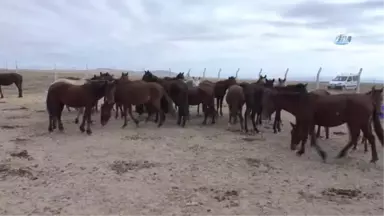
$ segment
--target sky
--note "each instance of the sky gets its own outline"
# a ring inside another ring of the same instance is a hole
[[[357,73],[360,68],[364,68],[362,78],[384,79],[384,0],[320,0],[297,0],[281,1],[259,0],[97,0],[0,0],[0,68],[8,61],[8,68],[12,68],[16,59],[20,68],[29,68],[50,69],[55,63],[57,68],[85,68],[86,63],[91,68],[111,68],[135,70],[150,69],[170,69],[175,72],[191,70],[191,75],[202,75],[203,68],[207,69],[206,76],[217,76],[217,71],[222,68],[221,77],[231,76],[240,68],[239,77],[248,78],[257,77],[260,67],[268,77],[283,77],[286,68],[290,68],[288,77],[316,76],[319,67],[323,67],[322,76],[332,76],[339,73]],[[353,40],[349,45],[341,46],[333,43],[336,36],[341,33],[351,35]]]

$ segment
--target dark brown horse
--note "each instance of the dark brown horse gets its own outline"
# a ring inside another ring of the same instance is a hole
[[[270,111],[274,111],[270,113],[269,118],[270,120],[270,116],[275,112],[275,117],[273,125],[274,134],[281,131],[281,110],[276,108],[273,104],[265,104],[269,102],[269,101],[265,99],[268,99],[270,94],[276,94],[279,92],[307,92],[306,87],[307,89],[307,84],[299,83],[300,84],[284,86],[266,87],[264,90],[263,94],[264,96],[262,102],[262,106],[268,106]],[[257,123],[261,124],[261,113],[258,113],[258,118]]]
[[[235,124],[238,116],[240,120],[240,126],[242,131],[243,129],[243,123],[242,108],[245,102],[245,98],[243,88],[239,85],[232,85],[228,90],[226,97],[226,101],[228,105],[229,113],[228,129],[230,128],[231,124]],[[234,119],[233,120],[233,121],[230,120]]]
[[[98,80],[91,80],[82,85],[75,85],[65,82],[56,82],[51,85],[48,90],[46,102],[47,110],[49,114],[49,124],[48,131],[51,132],[56,128],[56,124],[58,120],[58,127],[60,131],[63,131],[64,129],[61,118],[62,113],[64,105],[68,105],[72,107],[80,108],[85,107],[85,109],[82,122],[80,126],[80,131],[82,132],[86,131],[89,136],[92,132],[90,125],[91,125],[91,112],[92,108],[100,98],[105,97],[105,103],[110,104],[114,104],[115,83],[114,81]],[[84,129],[85,121],[87,121],[87,130]]]
[[[248,132],[248,123],[249,115],[251,115],[251,119],[254,131],[258,133],[259,131],[256,125],[256,121],[255,118],[257,113],[261,113],[262,109],[262,103],[261,105],[262,95],[263,97],[264,86],[260,84],[254,83],[249,84],[247,83],[241,83],[240,85],[243,89],[245,99],[246,109],[244,115],[244,126],[245,132]]]
[[[219,81],[215,83],[214,90],[214,92],[216,100],[216,109],[220,114],[220,116],[223,116],[222,108],[224,97],[226,92],[229,87],[236,84],[236,78],[232,76],[230,77],[227,78],[229,79]]]
[[[318,90],[314,90],[309,93],[312,94],[313,94],[321,96],[327,95],[331,95],[332,94],[327,91],[328,90],[322,89],[316,89]],[[323,127],[325,128],[326,138],[327,139],[329,139],[329,127]],[[317,133],[316,134],[317,138],[321,137],[320,136],[320,132],[321,126],[318,125]]]
[[[178,113],[177,124],[182,126],[183,127],[184,127],[186,122],[189,118],[189,113],[188,92],[188,88],[187,84],[183,81],[184,75],[182,74],[178,77],[166,79],[161,79],[154,75],[149,71],[145,71],[144,76],[143,74],[142,80],[148,82],[156,82],[160,84],[166,91],[173,101],[177,107],[178,109],[177,108]]]
[[[188,99],[189,105],[197,105],[202,104],[202,108],[204,115],[204,119],[202,123],[202,124],[206,124],[208,116],[211,116],[211,123],[214,124],[215,122],[216,112],[214,102],[214,89],[215,83],[212,82],[207,80],[203,80],[205,81],[200,82],[197,87],[189,87],[188,90]]]
[[[270,80],[266,78],[265,77],[265,81],[264,86],[270,88],[272,88],[274,85],[275,79],[270,79]]]
[[[8,86],[12,84],[15,84],[18,90],[18,96],[19,98],[23,97],[22,89],[22,85],[23,79],[22,75],[21,75],[17,73],[0,73],[0,94],[1,98],[4,98],[4,95],[3,95],[1,86]]]
[[[162,126],[165,119],[165,115],[161,107],[161,100],[163,97],[167,100],[169,109],[174,116],[175,112],[172,100],[164,89],[160,84],[153,82],[147,82],[140,80],[135,81],[131,81],[125,76],[121,76],[127,78],[122,78],[117,81],[116,89],[115,94],[115,100],[118,104],[123,106],[123,110],[124,121],[123,128],[127,126],[127,111],[131,118],[135,123],[138,127],[139,121],[132,115],[132,105],[146,104],[147,106],[151,106],[152,109],[148,109],[148,116],[145,122],[147,122],[153,113],[152,110],[159,114],[160,118],[158,125],[158,127]],[[108,103],[104,103],[101,108],[101,124],[104,125],[107,123],[110,118],[113,104]]]
[[[349,129],[351,139],[345,147],[340,152],[337,157],[339,158],[344,157],[349,149],[357,143],[360,131],[361,129],[364,135],[368,140],[371,145],[372,157],[371,162],[375,163],[378,159],[375,143],[375,138],[370,127],[370,120],[372,117],[374,127],[376,134],[382,145],[384,144],[383,129],[378,114],[382,101],[382,93],[383,89],[377,90],[373,89],[371,95],[357,94],[340,94],[336,95],[320,96],[312,94],[294,93],[280,93],[270,98],[274,102],[276,106],[288,111],[296,117],[296,127],[292,130],[291,145],[291,149],[294,150],[301,140],[301,149],[296,153],[301,156],[305,151],[305,144],[309,134],[311,138],[311,146],[315,147],[321,157],[325,162],[326,154],[317,144],[317,140],[314,132],[314,128],[316,124],[320,126],[333,127],[346,123]]]

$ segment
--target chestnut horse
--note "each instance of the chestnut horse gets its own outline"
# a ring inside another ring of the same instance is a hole
[[[105,96],[105,102],[109,104],[114,104],[115,81],[97,80],[91,80],[81,85],[74,85],[67,82],[58,82],[54,83],[49,87],[47,95],[46,102],[47,110],[49,114],[49,124],[48,131],[51,132],[56,128],[56,123],[58,120],[58,127],[60,131],[64,130],[63,124],[61,118],[62,112],[65,105],[78,108],[85,107],[85,109],[82,122],[80,126],[80,131],[82,132],[86,131],[89,136],[92,132],[90,125],[91,125],[91,111],[99,99]],[[87,121],[87,130],[84,129],[85,121]]]
[[[214,93],[216,100],[216,109],[220,114],[220,116],[223,116],[222,108],[224,97],[228,88],[231,86],[236,84],[236,78],[232,76],[231,76],[227,78],[229,79],[217,81],[214,86]]]
[[[178,112],[177,124],[183,127],[185,126],[186,122],[189,117],[189,113],[188,92],[188,88],[187,84],[183,81],[184,79],[184,74],[180,73],[174,78],[166,78],[162,79],[154,75],[150,71],[146,70],[141,80],[148,82],[156,82],[160,84],[165,90],[178,108],[177,110]]]
[[[209,116],[211,116],[211,123],[214,124],[215,122],[216,113],[214,101],[215,95],[214,96],[214,91],[215,83],[212,82],[207,80],[203,80],[205,81],[200,82],[198,86],[196,87],[189,87],[188,90],[188,101],[189,105],[197,105],[202,104],[202,108],[204,115],[204,119],[202,123],[204,126],[207,122],[208,115]]]
[[[172,100],[168,95],[164,89],[160,84],[152,82],[147,82],[140,80],[132,81],[127,78],[117,80],[115,95],[115,101],[122,105],[123,109],[124,123],[122,127],[123,128],[127,126],[127,111],[131,118],[135,123],[138,127],[139,121],[132,115],[132,105],[136,105],[145,104],[148,106],[150,105],[152,109],[148,109],[148,116],[146,122],[148,121],[152,114],[151,110],[155,110],[159,114],[160,118],[158,125],[160,128],[163,124],[165,119],[165,115],[161,107],[161,98],[164,97],[167,101],[169,105],[169,109],[174,116],[175,112]],[[109,103],[104,103],[101,108],[101,124],[104,125],[107,123],[111,115],[111,111],[114,105]]]
[[[242,108],[245,102],[245,98],[244,94],[243,89],[240,85],[232,85],[228,90],[226,97],[226,101],[228,105],[229,113],[228,129],[230,128],[231,124],[236,124],[237,118],[238,117],[239,117],[241,130],[243,130],[243,123]],[[230,120],[234,119],[233,120],[233,121]]]
[[[305,154],[305,145],[310,134],[311,140],[311,146],[315,147],[322,159],[326,160],[327,154],[318,146],[316,137],[314,131],[315,124],[327,127],[334,127],[346,123],[349,129],[351,139],[348,143],[339,153],[337,158],[341,158],[345,156],[348,150],[357,143],[360,131],[361,130],[371,145],[372,157],[370,162],[375,163],[378,159],[374,136],[371,129],[370,120],[372,117],[375,132],[382,145],[384,145],[383,129],[378,114],[383,99],[382,96],[383,89],[378,90],[372,89],[371,95],[361,94],[341,94],[324,96],[320,96],[312,94],[302,93],[279,93],[270,98],[276,106],[289,112],[296,117],[296,127],[292,130],[291,145],[291,149],[295,150],[297,145],[301,142],[301,149],[296,153],[299,155]]]
[[[3,95],[1,86],[8,86],[12,84],[15,84],[18,90],[18,97],[21,98],[23,97],[22,89],[22,85],[23,79],[22,75],[21,75],[17,73],[0,73],[0,94],[1,98],[4,98],[4,95]]]

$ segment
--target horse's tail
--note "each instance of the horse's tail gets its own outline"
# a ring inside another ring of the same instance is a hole
[[[373,113],[373,124],[375,132],[379,140],[384,147],[384,135],[383,128],[381,124],[379,115],[379,111],[375,109]]]
[[[46,100],[46,108],[49,115],[49,116],[53,116],[54,115],[54,111],[53,96],[51,90],[51,88],[49,88],[47,93]]]
[[[173,117],[176,116],[176,112],[174,107],[173,105],[173,101],[165,90],[164,88],[163,92],[164,92],[163,96],[164,96],[168,103],[168,110],[169,112]]]

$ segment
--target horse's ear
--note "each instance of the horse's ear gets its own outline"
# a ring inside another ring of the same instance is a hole
[[[282,79],[278,78],[278,82],[281,82],[281,80]]]
[[[264,75],[265,80],[267,77],[267,75]]]
[[[291,127],[294,129],[296,125],[291,122],[290,123]]]
[[[102,72],[100,72],[100,76],[102,76]]]
[[[275,82],[275,79],[273,77],[272,82]]]

